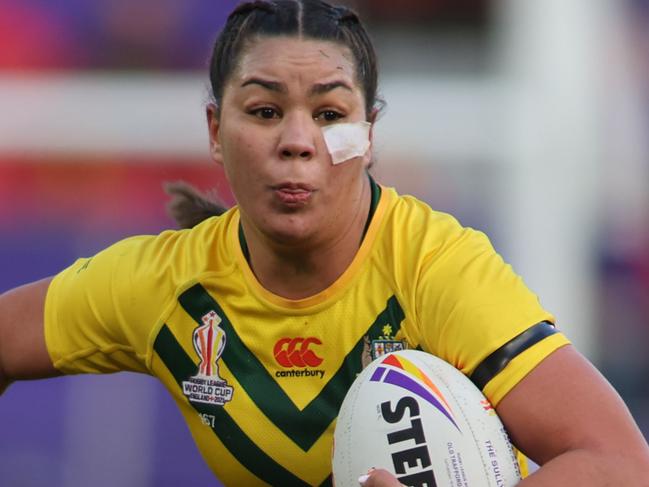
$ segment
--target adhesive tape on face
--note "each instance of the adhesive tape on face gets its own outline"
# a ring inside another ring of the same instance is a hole
[[[369,132],[370,134],[371,123],[363,121],[362,122],[346,123],[339,123],[326,126],[322,128],[324,139],[334,165],[365,154],[370,147]]]

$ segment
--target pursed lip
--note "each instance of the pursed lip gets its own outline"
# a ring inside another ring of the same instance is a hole
[[[291,192],[311,192],[316,191],[314,187],[310,185],[305,183],[291,182],[283,182],[278,184],[271,186],[273,190],[279,190]]]
[[[274,185],[272,185],[271,188],[278,199],[281,203],[290,206],[296,206],[306,204],[316,190],[313,186],[305,183],[291,182],[285,182]]]

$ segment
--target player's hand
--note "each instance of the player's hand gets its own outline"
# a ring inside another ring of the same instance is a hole
[[[359,481],[360,485],[364,487],[405,487],[397,479],[395,476],[386,470],[382,469],[370,469],[367,474],[360,476]]]

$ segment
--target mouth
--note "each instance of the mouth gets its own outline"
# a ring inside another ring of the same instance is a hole
[[[310,185],[302,183],[283,183],[270,187],[280,203],[287,206],[300,206],[305,205],[316,191],[314,187]]]

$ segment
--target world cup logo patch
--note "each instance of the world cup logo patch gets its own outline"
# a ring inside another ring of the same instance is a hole
[[[193,331],[193,344],[200,361],[196,375],[189,377],[188,380],[182,382],[184,395],[192,402],[222,406],[232,399],[233,389],[219,374],[219,366],[218,362],[226,345],[226,334],[220,326],[221,317],[213,310],[202,316],[202,324]]]

